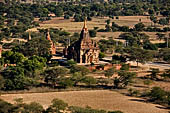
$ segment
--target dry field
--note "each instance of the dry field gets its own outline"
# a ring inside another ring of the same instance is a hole
[[[9,102],[14,103],[13,99],[14,100],[16,98],[23,98],[24,102],[29,103],[33,101],[35,101],[41,104],[46,108],[49,106],[52,99],[57,98],[61,99],[66,102],[70,105],[80,106],[82,107],[86,107],[87,105],[93,108],[99,109],[112,110],[120,110],[124,112],[125,113],[168,113],[168,110],[162,109],[163,107],[159,105],[156,104],[146,103],[142,100],[138,98],[125,96],[116,92],[112,91],[104,90],[95,90],[91,91],[78,91],[60,92],[42,93],[22,94],[10,94],[2,95],[0,98],[1,98]]]
[[[68,20],[64,20],[64,18],[62,17],[55,17],[48,21],[41,22],[39,28],[57,28],[65,30],[72,33],[77,32],[79,33],[81,30],[83,26],[83,22],[74,22],[73,18],[72,18]],[[149,17],[145,16],[119,16],[119,18],[118,20],[114,19],[110,19],[111,21],[110,23],[114,22],[121,26],[125,25],[126,26],[130,26],[128,27],[133,28],[135,24],[139,23],[139,19],[141,19],[141,23],[142,21],[146,26],[150,26],[151,25],[151,21],[150,21]],[[106,23],[105,21],[110,18],[104,17],[106,18],[93,18],[92,21],[88,21],[87,23],[88,29],[93,29],[95,27],[99,27],[99,29],[101,29],[105,28]],[[112,37],[113,39],[118,38],[118,36],[122,33],[120,32],[98,32],[97,35],[98,36],[94,39],[99,40],[105,38]],[[153,43],[157,43],[160,42],[160,41],[156,39],[156,33],[152,32],[143,32],[146,33],[148,35]],[[37,28],[32,28],[34,29],[30,29],[29,31],[37,31]],[[168,36],[168,33],[165,34]],[[36,19],[35,19],[36,21],[38,20]],[[160,18],[159,16],[158,18]],[[161,42],[163,42],[162,40]]]

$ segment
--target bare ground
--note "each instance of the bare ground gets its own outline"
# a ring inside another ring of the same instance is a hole
[[[104,90],[94,90],[92,91],[79,91],[59,92],[41,93],[21,94],[9,94],[1,95],[0,99],[1,98],[11,103],[15,103],[14,102],[13,100],[16,98],[23,98],[24,102],[29,103],[33,101],[37,102],[41,104],[46,108],[49,106],[52,99],[57,98],[61,99],[66,102],[70,105],[85,107],[88,105],[89,106],[93,108],[99,109],[112,110],[120,110],[124,112],[125,113],[168,113],[168,110],[164,109],[163,108],[162,106],[155,104],[147,103],[143,102],[143,100],[139,98],[125,96],[119,93],[114,91]]]

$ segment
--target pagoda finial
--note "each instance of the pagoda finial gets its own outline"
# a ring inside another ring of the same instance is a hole
[[[47,40],[51,40],[50,35],[49,29],[47,29],[47,37],[46,35]]]
[[[84,27],[82,28],[87,29],[87,18],[85,16],[84,23]]]
[[[31,32],[29,30],[29,34],[28,41],[31,40]]]

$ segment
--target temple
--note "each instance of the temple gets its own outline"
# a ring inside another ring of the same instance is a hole
[[[55,45],[51,39],[50,35],[49,30],[47,32],[46,39],[50,41],[50,46],[51,44],[50,50],[50,54],[54,55],[55,53],[56,55],[56,49]]]
[[[85,19],[83,28],[81,32],[79,40],[77,41],[66,49],[65,50],[64,55],[65,53],[65,55],[68,59],[72,59],[78,63],[98,63],[99,61],[99,50],[98,46],[96,42],[90,39],[86,23],[86,19]]]

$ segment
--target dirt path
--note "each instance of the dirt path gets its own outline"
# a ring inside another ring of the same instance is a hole
[[[15,98],[23,98],[24,100],[24,102],[28,103],[34,101],[35,101],[41,104],[46,108],[49,106],[52,99],[57,98],[61,99],[68,103],[69,105],[73,105],[77,106],[86,107],[87,105],[93,108],[99,109],[112,110],[120,110],[124,112],[125,113],[168,113],[168,111],[164,109],[161,109],[162,106],[154,104],[142,102],[142,100],[138,98],[131,97],[125,96],[116,92],[112,91],[104,90],[94,90],[92,91],[78,91],[62,92],[58,92],[42,93],[22,94],[11,94],[1,95],[0,98],[1,98],[9,102],[13,103]]]

